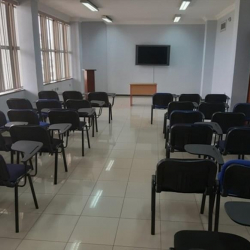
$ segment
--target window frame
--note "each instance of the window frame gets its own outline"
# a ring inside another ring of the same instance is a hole
[[[2,46],[0,43],[0,94],[11,91],[21,89],[20,69],[19,58],[19,54],[20,48],[17,43],[17,32],[16,27],[15,10],[16,6],[15,1],[6,1],[0,0],[0,7],[2,22],[5,28],[6,34],[3,30],[2,35],[3,42]],[[3,58],[5,53],[5,61]],[[9,53],[9,56],[6,55]],[[3,43],[6,42],[6,44]]]
[[[55,17],[49,15],[45,13],[39,11],[38,15],[39,23],[39,28],[40,44],[42,65],[43,75],[43,83],[44,85],[71,79],[72,77],[71,61],[71,57],[70,34],[70,24]]]

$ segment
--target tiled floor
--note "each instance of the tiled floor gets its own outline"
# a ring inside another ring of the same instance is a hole
[[[151,98],[135,98],[133,107],[129,107],[129,98],[120,97],[116,99],[113,114],[114,121],[108,125],[107,109],[103,113],[99,120],[99,132],[95,138],[91,138],[91,149],[86,149],[86,157],[81,157],[81,136],[76,132],[70,138],[69,146],[66,150],[69,167],[69,172],[65,174],[61,157],[59,163],[58,185],[53,185],[53,157],[46,155],[39,158],[39,171],[34,183],[40,208],[35,210],[29,187],[20,188],[20,233],[16,234],[14,230],[14,195],[12,189],[0,188],[0,250],[7,250],[142,250],[167,249],[173,245],[173,236],[178,230],[191,229],[203,230],[207,228],[207,206],[204,216],[199,214],[201,196],[190,194],[186,195],[169,193],[157,194],[156,231],[156,236],[150,236],[150,194],[151,176],[154,172],[157,162],[164,157],[165,152],[162,130],[163,111],[155,111],[154,120],[154,125],[150,125],[150,108]],[[222,205],[221,210],[220,230],[237,234],[250,240],[250,229],[235,224],[227,216]],[[182,153],[175,153],[171,157],[195,157]],[[226,201],[232,198],[222,199],[222,204]],[[9,161],[9,154],[5,157]]]

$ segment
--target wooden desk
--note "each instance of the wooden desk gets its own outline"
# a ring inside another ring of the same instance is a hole
[[[149,84],[151,83],[145,84],[142,83],[138,84],[130,84],[130,104],[132,107],[132,99],[133,95],[137,95],[141,96],[146,95],[154,95],[157,91],[157,84],[155,83]]]

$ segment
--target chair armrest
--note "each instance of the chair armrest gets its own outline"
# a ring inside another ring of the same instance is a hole
[[[68,123],[61,123],[59,124],[54,124],[49,126],[48,130],[57,130],[59,134],[63,134],[68,131],[71,127],[72,125]]]
[[[18,141],[12,145],[11,149],[14,151],[20,152],[24,153],[24,156],[21,161],[25,163],[26,162],[29,160],[42,148],[43,144],[44,143],[33,141]]]

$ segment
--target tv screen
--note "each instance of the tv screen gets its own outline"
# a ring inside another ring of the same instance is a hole
[[[168,45],[137,45],[136,48],[136,65],[156,65],[169,66],[170,60],[170,46]]]

